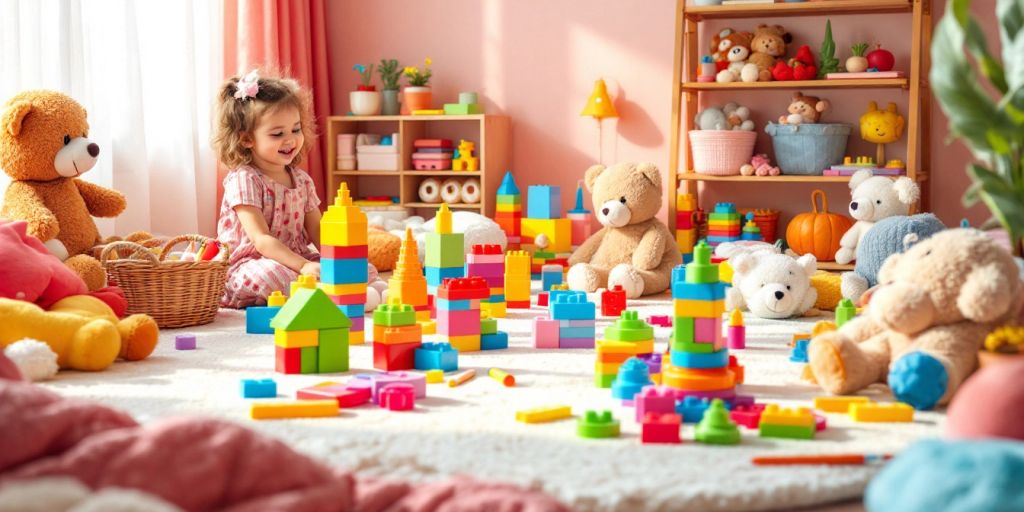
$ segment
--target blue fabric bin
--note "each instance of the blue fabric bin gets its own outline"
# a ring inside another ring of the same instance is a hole
[[[788,125],[769,123],[764,129],[772,138],[776,162],[783,174],[800,175],[822,175],[823,171],[833,165],[841,163],[845,154],[847,142],[852,126],[848,124],[827,124],[823,123]]]

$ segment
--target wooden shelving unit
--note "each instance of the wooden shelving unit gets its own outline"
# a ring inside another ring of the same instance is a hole
[[[923,198],[918,210],[927,211],[927,171],[930,167],[930,94],[926,80],[929,67],[932,22],[929,0],[836,0],[765,4],[717,6],[688,6],[685,0],[677,0],[670,152],[669,220],[671,229],[675,229],[676,211],[675,196],[677,188],[682,185],[688,193],[699,194],[698,182],[707,182],[711,186],[716,182],[784,185],[847,182],[850,177],[834,176],[790,176],[758,177],[702,175],[691,171],[692,154],[687,134],[693,127],[693,118],[698,109],[700,93],[713,91],[763,91],[829,89],[874,89],[885,88],[903,90],[907,95],[906,119],[907,149],[905,161],[908,176],[921,184]],[[911,57],[907,77],[893,79],[823,80],[741,83],[704,83],[695,81],[700,54],[707,49],[698,40],[698,29],[701,22],[714,19],[755,19],[770,17],[810,16],[830,17],[862,14],[908,14],[911,21]],[[818,263],[821,268],[839,269],[852,268],[831,263]]]
[[[426,177],[449,178],[478,178],[481,184],[481,202],[470,204],[461,203],[449,204],[450,208],[476,211],[493,217],[495,192],[510,163],[510,155],[508,149],[509,117],[498,115],[480,114],[476,115],[402,116],[330,116],[327,121],[328,153],[326,178],[328,198],[333,198],[341,183],[345,182],[355,198],[371,195],[399,196],[399,206],[417,210],[417,214],[430,218],[439,205],[421,202],[418,196],[419,183]],[[352,133],[399,134],[399,160],[401,169],[393,171],[369,170],[337,170],[337,135]],[[480,171],[413,170],[411,158],[414,140],[422,138],[449,138],[457,144],[460,138],[472,141],[476,146],[474,155],[480,159]]]

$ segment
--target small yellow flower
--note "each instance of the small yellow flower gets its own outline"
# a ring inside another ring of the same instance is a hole
[[[432,65],[432,59],[428,57],[425,60],[425,64],[428,66]]]
[[[410,66],[406,66],[404,69],[404,74],[408,75],[412,75],[416,73],[418,68]]]

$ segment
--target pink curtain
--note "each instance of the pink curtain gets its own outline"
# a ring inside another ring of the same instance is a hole
[[[314,114],[319,138],[302,165],[315,181],[317,192],[325,204],[325,167],[322,162],[327,152],[326,133],[326,117],[331,114],[329,60],[327,55],[326,22],[324,0],[224,0],[224,78],[245,73],[254,68],[261,67],[280,70],[297,81],[312,92]],[[218,173],[218,209],[222,194],[222,173]]]

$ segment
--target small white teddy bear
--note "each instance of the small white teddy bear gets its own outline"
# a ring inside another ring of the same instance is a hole
[[[803,315],[812,310],[817,298],[817,290],[810,285],[810,278],[816,271],[816,258],[811,254],[806,254],[798,258],[776,253],[770,250],[756,250],[751,252],[742,251],[730,258],[729,263],[733,270],[732,287],[727,290],[726,299],[726,310],[746,309],[758,317],[769,319],[780,319]]]
[[[853,175],[849,184],[852,198],[849,207],[849,213],[857,221],[843,236],[840,241],[840,247],[835,258],[837,263],[844,264],[852,262],[856,257],[856,249],[867,232],[878,220],[899,215],[908,215],[910,206],[917,202],[920,196],[920,189],[914,181],[907,177],[901,177],[895,180],[882,176],[873,176],[871,170],[861,170]]]

